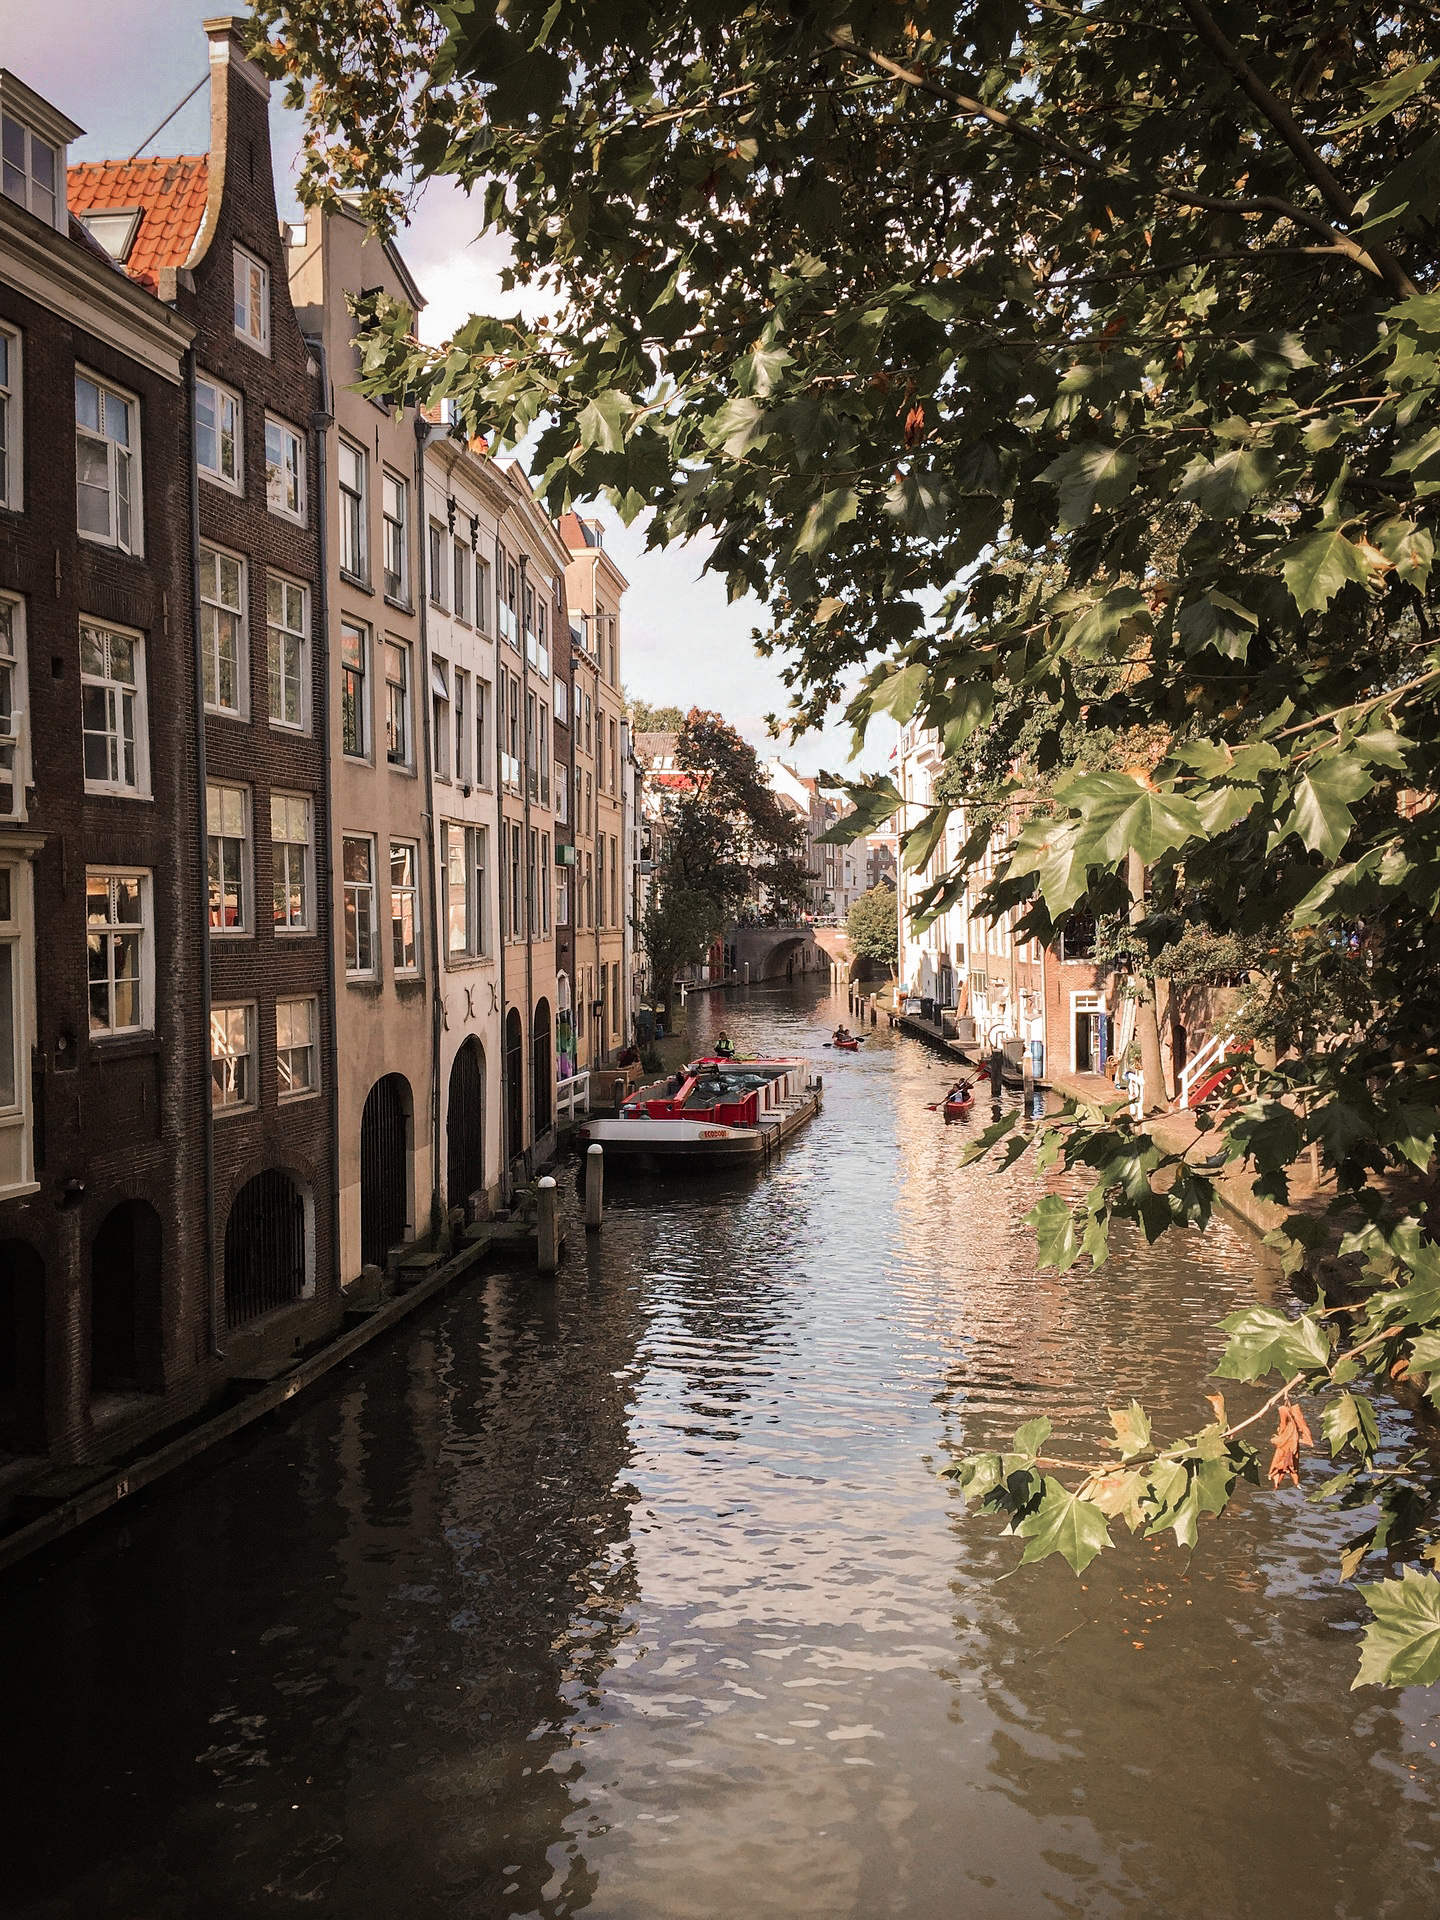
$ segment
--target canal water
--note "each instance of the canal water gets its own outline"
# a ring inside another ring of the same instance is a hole
[[[935,1475],[953,1448],[992,1442],[1043,1409],[1082,1447],[1103,1431],[1103,1407],[1142,1395],[1172,1432],[1199,1422],[1221,1313],[1283,1292],[1249,1240],[1221,1224],[1187,1244],[1125,1241],[1100,1274],[1038,1275],[1023,1214],[1038,1177],[957,1169],[966,1127],[939,1124],[943,1065],[915,1042],[879,1031],[856,1057],[823,1049],[843,1001],[762,988],[691,1014],[697,1040],[720,1013],[743,1050],[804,1050],[825,1075],[825,1111],[768,1172],[722,1184],[615,1186],[599,1239],[573,1229],[559,1283],[494,1273],[433,1303],[294,1408],[0,1582],[4,1660],[2,1910],[25,1920],[204,1920],[305,1911],[357,1920],[506,1920],[584,1914],[598,1920],[1032,1920],[1044,1916],[1429,1918],[1440,1905],[1437,1734],[1428,1693],[1351,1692],[1361,1601],[1332,1576],[1342,1523],[1293,1495],[1246,1497],[1231,1523],[1205,1523],[1196,1555],[1126,1537],[1079,1581],[1058,1561],[1002,1578],[1018,1556]]]

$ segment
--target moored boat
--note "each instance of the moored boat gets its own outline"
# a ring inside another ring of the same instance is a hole
[[[799,1057],[747,1060],[710,1056],[694,1061],[668,1080],[637,1089],[615,1117],[591,1117],[577,1130],[581,1145],[599,1144],[610,1157],[700,1162],[713,1165],[764,1164],[785,1141],[819,1110],[820,1091],[806,1061]]]

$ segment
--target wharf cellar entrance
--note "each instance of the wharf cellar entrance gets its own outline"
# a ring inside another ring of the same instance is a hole
[[[226,1228],[224,1255],[224,1287],[227,1328],[234,1329],[265,1313],[303,1297],[307,1282],[306,1206],[303,1195],[290,1175],[272,1168],[253,1177],[241,1188],[231,1208]]]
[[[375,1084],[366,1100],[361,1123],[361,1179],[362,1261],[368,1265],[383,1265],[390,1248],[406,1240],[409,1218],[408,1195],[409,1179],[411,1096],[408,1081],[400,1074],[388,1074]]]
[[[447,1108],[447,1199],[449,1206],[467,1206],[472,1197],[484,1190],[485,1059],[481,1043],[473,1036],[464,1042],[454,1058],[450,1075]]]

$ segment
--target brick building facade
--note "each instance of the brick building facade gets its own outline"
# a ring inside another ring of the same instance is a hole
[[[207,1279],[204,1202],[204,1055],[189,476],[186,360],[195,325],[116,271],[66,207],[65,147],[80,130],[6,73],[0,79],[5,125],[23,130],[28,176],[0,198],[0,856],[0,1491],[38,1454],[63,1462],[105,1457],[204,1395],[217,1333]]]
[[[340,1311],[335,1209],[331,876],[328,791],[328,652],[314,419],[325,401],[289,295],[287,251],[277,215],[269,136],[269,83],[242,51],[243,22],[225,17],[207,22],[211,81],[211,151],[171,162],[98,163],[71,170],[72,204],[88,219],[140,209],[139,229],[116,257],[134,277],[154,276],[194,331],[200,677],[202,681],[207,877],[213,1259],[219,1341],[230,1368],[269,1365],[319,1332]],[[140,249],[149,223],[164,231],[164,256]],[[181,196],[173,184],[188,177],[196,185]]]

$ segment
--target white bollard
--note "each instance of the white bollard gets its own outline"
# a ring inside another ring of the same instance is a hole
[[[587,1153],[585,1195],[585,1224],[587,1231],[597,1230],[601,1227],[603,1215],[603,1148],[598,1142],[589,1146]]]
[[[552,1276],[558,1271],[560,1244],[557,1186],[553,1177],[545,1176],[537,1183],[537,1232],[538,1266],[541,1275]]]

